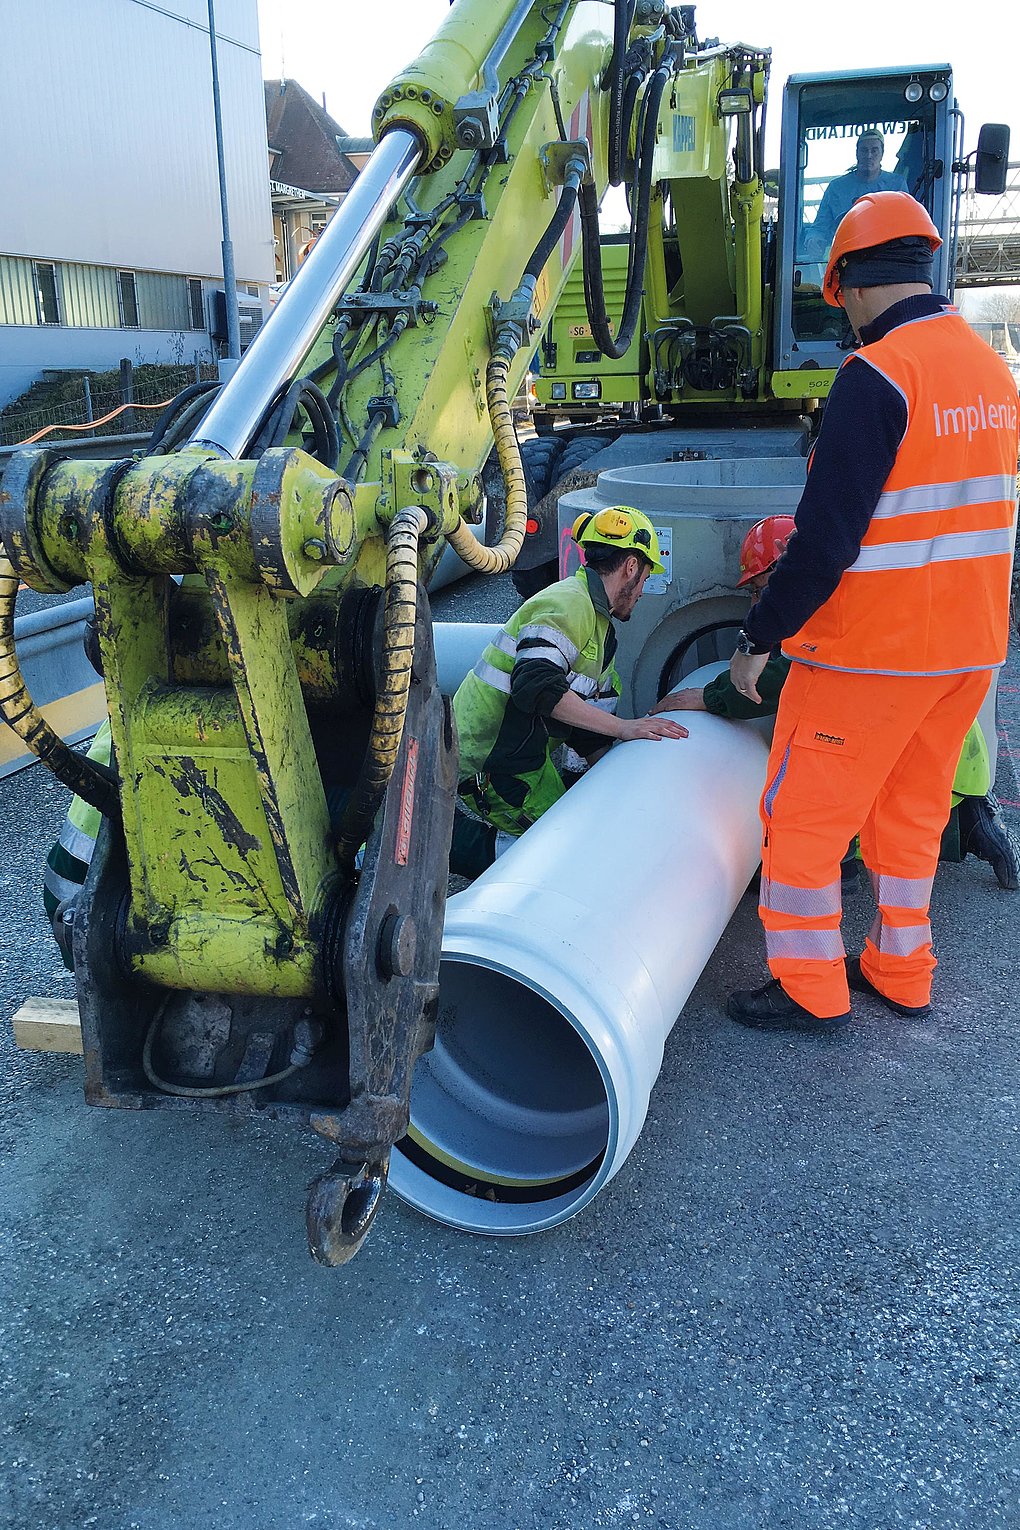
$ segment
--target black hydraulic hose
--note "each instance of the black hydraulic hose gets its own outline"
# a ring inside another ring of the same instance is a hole
[[[613,53],[608,69],[610,96],[608,140],[608,171],[610,183],[615,186],[621,183],[624,171],[623,132],[624,63],[628,40],[636,8],[636,0],[615,0],[614,11],[614,36]]]
[[[356,483],[366,465],[369,451],[386,423],[388,418],[388,410],[377,409],[372,411],[368,426],[358,443],[357,448],[344,467],[341,476],[349,483]]]
[[[600,350],[609,359],[621,359],[632,344],[640,314],[646,261],[656,132],[661,101],[679,51],[679,45],[672,45],[648,83],[642,104],[637,163],[637,198],[632,222],[626,293],[623,310],[615,339],[611,333],[605,303],[598,221],[598,206],[593,184],[582,185],[580,194],[585,300],[593,337]]]
[[[337,470],[339,458],[339,434],[335,418],[326,399],[317,385],[306,376],[294,380],[279,399],[267,412],[252,446],[251,456],[259,456],[263,451],[282,446],[290,433],[294,430],[298,409],[303,409],[311,427],[313,437],[311,454],[333,471]]]
[[[171,425],[177,424],[186,411],[190,420],[200,411],[191,408],[193,401],[202,400],[205,408],[212,402],[210,395],[218,390],[220,385],[218,381],[195,382],[185,387],[169,404],[156,421],[145,448],[145,456],[156,454],[166,437],[178,435],[176,430],[171,431]]]
[[[530,258],[524,273],[537,281],[563,234],[575,210],[582,173],[579,161],[576,168],[567,173],[555,213]]]
[[[205,414],[212,401],[207,395],[193,398],[166,430],[162,439],[155,447],[150,445],[147,449],[147,454],[168,454],[174,452],[181,445],[190,438],[193,428]],[[216,383],[211,386],[218,391],[220,384]]]
[[[622,105],[621,144],[621,167],[623,179],[633,178],[633,163],[627,155],[626,146],[629,142],[632,123],[642,76],[635,71],[627,76]]]

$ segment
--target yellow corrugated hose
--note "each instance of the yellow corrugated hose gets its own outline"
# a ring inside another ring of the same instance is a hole
[[[509,359],[498,353],[489,362],[486,377],[486,396],[497,456],[506,487],[506,512],[503,532],[499,542],[491,547],[477,541],[463,519],[447,537],[448,542],[470,568],[488,574],[499,574],[508,571],[515,562],[523,544],[528,514],[527,492],[523,466],[513,424],[508,391]]]
[[[15,650],[14,615],[19,583],[14,567],[4,553],[0,551],[0,717],[12,730],[68,788],[107,816],[115,816],[119,805],[116,777],[113,771],[69,747],[52,729],[33,702],[22,677]]]
[[[388,529],[382,669],[365,761],[339,831],[337,849],[341,860],[351,860],[366,838],[381,798],[392,774],[402,739],[414,655],[417,596],[419,538],[427,523],[427,515],[418,507],[407,507],[396,514]]]

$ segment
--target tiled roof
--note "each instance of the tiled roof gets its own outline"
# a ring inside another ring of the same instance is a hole
[[[271,175],[273,179],[308,191],[331,194],[347,192],[356,180],[357,170],[338,145],[338,139],[347,140],[344,130],[295,80],[265,80],[264,84],[269,148],[273,156]]]

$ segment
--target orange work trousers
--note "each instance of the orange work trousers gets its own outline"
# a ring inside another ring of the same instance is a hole
[[[952,784],[963,741],[985,697],[992,673],[987,670],[947,676],[882,676],[814,668],[794,662],[782,690],[761,806],[763,843],[760,915],[765,930],[768,967],[791,998],[820,1018],[847,1013],[849,1000],[842,939],[840,861],[857,833],[879,910],[861,956],[862,971],[880,992],[899,1003],[916,1007],[928,1003],[934,966],[928,910],[941,836],[950,812]]]

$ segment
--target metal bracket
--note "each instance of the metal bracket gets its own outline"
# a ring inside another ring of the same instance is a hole
[[[419,505],[430,518],[425,540],[438,532],[454,526],[460,513],[460,492],[457,467],[439,461],[431,454],[420,448],[417,454],[395,451],[384,451],[382,458],[383,493],[380,497],[380,519],[387,523],[398,510],[409,505]]]
[[[370,313],[393,316],[400,314],[406,316],[408,327],[415,327],[419,322],[427,324],[433,322],[439,310],[439,305],[432,301],[423,299],[418,285],[406,289],[396,288],[384,293],[360,292],[349,294],[337,303],[335,310],[336,315]]]
[[[564,184],[571,161],[579,159],[583,162],[583,179],[589,182],[592,178],[591,151],[587,140],[559,140],[547,143],[541,148],[539,156],[542,166],[547,192],[552,192],[556,187]]]
[[[485,150],[493,147],[498,131],[498,103],[495,95],[485,90],[465,94],[455,104],[453,114],[458,145],[462,148],[472,150]]]

